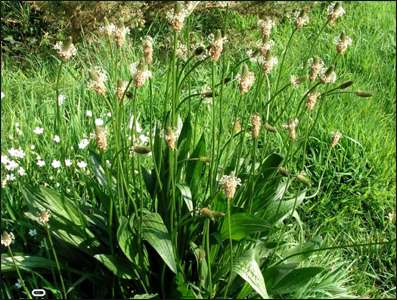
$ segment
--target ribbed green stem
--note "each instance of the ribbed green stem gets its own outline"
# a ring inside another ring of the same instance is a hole
[[[210,221],[208,218],[206,221],[206,248],[207,252],[206,254],[207,258],[208,270],[209,288],[209,299],[212,299],[213,295],[212,277],[211,262],[210,241],[210,237],[209,239],[210,233],[209,235],[210,227]]]
[[[62,274],[61,270],[57,256],[52,240],[49,229],[48,223],[46,223],[46,225],[47,233],[52,250],[56,264],[58,270],[61,283],[64,296],[64,299],[66,299],[66,291]]]
[[[226,299],[228,291],[229,288],[232,280],[233,260],[233,256],[232,239],[231,220],[231,199],[227,199],[227,208],[228,228],[229,241],[230,251],[230,269],[229,276],[227,284],[224,295],[224,299]]]
[[[286,55],[290,45],[290,43],[294,35],[297,30],[297,28],[295,27],[288,41],[284,51],[280,67],[278,77],[276,83],[276,91],[278,88],[280,79],[283,68]]]
[[[24,282],[21,275],[18,267],[16,263],[10,246],[8,246],[9,253],[11,257],[17,273],[21,284],[26,294],[29,299],[32,299],[31,295]],[[67,295],[65,294],[64,294],[65,296]]]

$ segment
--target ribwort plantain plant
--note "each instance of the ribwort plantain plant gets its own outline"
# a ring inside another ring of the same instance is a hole
[[[351,42],[344,32],[339,35],[335,54],[316,53],[317,40],[327,24],[335,22],[344,12],[339,2],[331,6],[325,24],[304,52],[310,55],[307,68],[293,70],[294,64],[288,65],[289,48],[297,31],[302,35],[308,30],[309,12],[302,10],[295,17],[293,30],[286,45],[277,45],[277,40],[270,40],[276,23],[268,17],[260,21],[256,34],[260,36],[259,49],[250,49],[252,56],[234,60],[227,39],[230,16],[228,1],[225,10],[218,11],[223,24],[212,33],[206,46],[203,37],[195,44],[191,38],[195,20],[194,9],[201,4],[197,1],[177,2],[167,16],[171,51],[165,61],[160,61],[156,43],[158,36],[153,32],[132,32],[121,19],[115,26],[106,19],[100,33],[82,55],[69,40],[56,47],[61,60],[56,83],[55,93],[58,101],[63,77],[73,67],[80,71],[75,72],[73,107],[63,110],[57,105],[55,127],[61,142],[57,158],[64,166],[59,172],[65,182],[59,190],[41,185],[35,169],[31,170],[31,180],[20,178],[26,210],[26,222],[37,220],[35,213],[40,210],[56,266],[51,268],[54,286],[60,281],[63,290],[55,297],[150,298],[276,298],[297,293],[311,285],[321,276],[334,278],[328,269],[315,263],[315,256],[337,248],[330,247],[318,236],[308,239],[305,235],[298,208],[308,199],[314,198],[322,188],[322,181],[332,153],[346,140],[336,127],[330,140],[324,170],[321,176],[311,173],[307,163],[307,155],[313,133],[323,121],[324,104],[335,95],[353,93],[361,97],[369,97],[373,94],[357,91],[338,91],[350,88],[354,82],[336,83],[338,70],[337,60]],[[21,254],[14,258],[9,247],[11,260],[6,257],[2,263],[23,278],[19,270],[42,268],[53,259]],[[73,155],[83,160],[75,172],[68,169],[66,162]],[[84,117],[81,112],[95,112],[95,118],[79,123]],[[74,144],[73,135],[79,136],[78,150],[71,148]],[[186,57],[178,54],[181,45],[187,48]],[[5,244],[10,247],[11,237],[4,233]],[[89,288],[84,287],[83,282],[89,282]],[[89,143],[88,136],[96,142]]]

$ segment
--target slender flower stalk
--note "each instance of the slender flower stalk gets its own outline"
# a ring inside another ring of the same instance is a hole
[[[296,27],[293,31],[288,41],[284,51],[281,63],[277,80],[276,85],[276,90],[278,90],[279,83],[281,75],[283,68],[284,63],[287,52],[289,48],[289,46],[296,31],[297,31],[298,27]]]
[[[66,299],[66,291],[62,274],[61,270],[56,253],[52,240],[50,232],[48,223],[51,217],[51,213],[50,210],[46,209],[41,209],[39,213],[37,218],[38,222],[44,224],[46,228],[48,237],[57,267],[58,270],[61,283],[64,296],[64,299]]]
[[[27,288],[19,270],[18,265],[17,265],[10,246],[11,246],[13,240],[15,240],[15,237],[13,233],[11,233],[3,232],[1,239],[1,243],[3,246],[8,248],[9,254],[13,262],[15,269],[17,272],[21,286],[23,287],[26,294],[29,299],[33,299],[32,298],[28,289]]]

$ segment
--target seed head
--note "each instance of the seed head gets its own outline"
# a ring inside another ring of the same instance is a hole
[[[300,11],[302,12],[298,12],[294,14],[294,24],[297,29],[301,28],[309,22],[309,18],[305,11],[303,10]]]
[[[259,114],[257,113],[256,113],[252,116],[251,120],[252,126],[252,136],[253,138],[257,138],[259,135],[261,127],[261,119]]]
[[[313,110],[314,107],[318,99],[321,95],[322,94],[318,93],[318,86],[317,86],[307,95],[306,99],[307,103],[307,108],[309,111]],[[307,93],[306,91],[305,95]]]
[[[260,52],[261,54],[261,49],[258,49],[254,51],[250,49],[246,52],[249,58],[250,62],[257,62],[259,58]]]
[[[87,88],[95,90],[98,94],[103,95],[106,91],[106,87],[104,83],[107,79],[107,76],[102,68],[98,67],[96,67],[92,70],[88,70],[90,78],[90,80],[87,84]]]
[[[334,71],[334,65],[332,65],[327,69],[323,69],[320,74],[319,79],[322,84],[326,84],[332,82],[330,83],[334,83],[336,79],[336,75]]]
[[[176,150],[175,143],[175,139],[176,141],[175,135],[171,127],[169,126],[167,126],[165,130],[166,134],[165,135],[165,139],[170,150]]]
[[[227,39],[226,37],[222,37],[222,34],[220,30],[218,29],[215,34],[216,35],[211,34],[209,37],[210,43],[211,41],[211,46],[209,52],[210,58],[213,62],[217,62],[223,50],[223,43],[227,41]]]
[[[1,244],[6,247],[9,247],[11,244],[14,239],[15,241],[15,238],[13,234],[14,233],[10,233],[8,234],[7,232],[3,232],[1,240]]]
[[[279,168],[278,170],[281,175],[285,177],[289,177],[290,175],[284,167],[279,167]]]
[[[259,44],[260,54],[265,57],[268,50],[275,44],[273,40],[270,40],[269,35],[265,35],[262,39],[262,42]]]
[[[167,17],[169,20],[172,28],[175,33],[177,33],[181,32],[186,15],[187,17],[188,11],[183,6],[181,2],[180,1],[176,1],[175,5],[174,12],[169,12],[167,13]]]
[[[359,90],[359,91],[356,92],[356,95],[360,97],[366,98],[368,97],[372,97],[373,95],[372,93],[364,92]]]
[[[338,129],[336,132],[331,132],[332,136],[332,141],[331,146],[332,148],[336,146],[337,145],[339,141],[343,136],[339,131]]]
[[[125,42],[125,37],[127,33],[130,33],[130,29],[124,26],[124,24],[123,20],[120,20],[117,25],[116,29],[115,30],[116,38],[116,42],[117,46],[121,47]]]
[[[214,221],[215,218],[223,217],[226,215],[222,212],[213,211],[208,208],[202,208],[201,211],[201,215],[205,216],[206,217],[212,221]]]
[[[121,101],[128,85],[128,82],[126,81],[124,81],[119,78],[117,81],[117,84],[116,93],[119,101]]]
[[[146,146],[135,145],[131,147],[131,151],[134,153],[143,154],[148,154],[152,151],[151,150],[150,148]]]
[[[336,44],[336,49],[338,54],[342,54],[346,51],[347,47],[351,45],[352,44],[352,40],[350,37],[346,36],[345,32],[343,31],[340,36],[336,36],[334,39],[334,44]]]
[[[290,118],[289,117],[287,124],[284,124],[282,125],[285,130],[288,130],[288,133],[291,140],[295,140],[296,138],[296,132],[295,128],[299,122],[298,119],[293,120]]]
[[[249,72],[248,67],[246,64],[243,67],[243,69],[242,74],[238,74],[236,77],[238,81],[240,93],[243,94],[247,93],[251,88],[253,84],[255,79],[254,72]]]
[[[152,74],[150,70],[147,70],[146,65],[145,59],[143,58],[142,57],[138,65],[136,63],[130,65],[130,71],[133,78],[133,81],[135,88],[139,88],[145,84],[147,78],[151,78]]]
[[[50,216],[51,218],[51,214],[50,210],[41,209],[38,217],[38,221],[42,223],[46,223],[49,222]]]
[[[354,83],[354,81],[349,81],[345,82],[341,84],[340,84],[338,88],[341,90],[343,90],[353,85]]]
[[[268,17],[265,17],[265,18],[258,21],[258,25],[261,29],[262,34],[262,38],[266,35],[270,35],[270,33],[271,29],[275,26],[275,22]]]
[[[206,253],[202,248],[200,245],[199,254],[199,260],[200,262],[203,261],[206,255]]]
[[[225,194],[227,199],[232,199],[234,196],[238,185],[241,185],[241,179],[235,177],[235,173],[233,171],[229,174],[231,175],[224,175],[219,182]]]
[[[268,124],[267,124],[264,126],[265,130],[266,130],[273,133],[277,133],[278,131],[277,129],[272,126]]]
[[[271,51],[272,50],[268,50],[266,54],[265,60],[263,63],[262,68],[262,72],[265,74],[269,74],[273,68],[278,62],[278,61],[277,57],[273,57]]]
[[[100,150],[105,151],[107,147],[106,133],[104,132],[97,126],[95,132],[97,145]]]
[[[291,75],[290,79],[290,83],[293,87],[295,90],[298,86],[300,84],[308,80],[310,78],[306,77],[308,76],[302,77],[297,78],[295,75]]]
[[[72,42],[72,37],[69,36],[66,40],[57,42],[54,48],[56,50],[62,61],[66,61],[71,57],[76,55],[77,51]]]
[[[105,16],[104,18],[104,26],[102,26],[99,28],[99,32],[103,34],[107,37],[111,37],[116,31],[116,27],[113,23],[109,23],[108,19]]]
[[[342,7],[340,2],[336,2],[335,4],[330,4],[327,9],[328,9],[328,19],[330,22],[334,22],[338,17],[342,16],[345,12],[345,11]]]
[[[303,184],[310,187],[311,185],[310,181],[305,177],[306,175],[306,174],[303,170],[301,173],[297,175],[297,180]]]
[[[146,63],[146,64],[150,65],[152,61],[153,57],[153,47],[152,42],[153,44],[153,38],[150,36],[145,36],[143,40],[142,41],[143,50]]]
[[[204,157],[202,156],[198,158],[198,161],[205,163],[211,163],[212,161],[212,159],[208,157]]]
[[[319,73],[323,68],[324,64],[322,60],[318,57],[317,56],[313,58],[310,58],[308,61],[308,66],[310,69],[309,80],[313,83],[316,79]]]

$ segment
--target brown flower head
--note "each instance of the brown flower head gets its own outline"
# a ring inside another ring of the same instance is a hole
[[[238,185],[241,185],[241,179],[235,177],[235,173],[233,171],[229,174],[231,175],[224,175],[219,182],[225,194],[227,199],[232,199],[234,196]]]
[[[248,65],[244,64],[242,74],[237,74],[236,78],[238,81],[239,89],[241,94],[244,94],[248,92],[251,88],[253,84],[255,79],[254,72],[250,72],[248,69]]]
[[[216,35],[212,34],[209,37],[209,39],[211,43],[210,51],[209,52],[210,58],[213,62],[217,62],[223,50],[223,43],[227,41],[227,39],[226,37],[222,37],[222,34],[220,30],[217,30],[215,34]]]
[[[336,132],[331,132],[332,136],[332,141],[331,146],[332,148],[336,146],[337,145],[339,141],[343,136],[339,131],[338,129]]]
[[[10,233],[8,234],[7,232],[3,232],[1,240],[1,244],[6,247],[9,247],[11,244],[14,239],[15,241],[15,238],[13,234],[14,233]]]
[[[327,9],[328,11],[328,19],[330,22],[334,22],[338,17],[342,16],[345,12],[345,11],[342,7],[340,2],[336,2],[335,4],[330,4]]]
[[[284,124],[282,125],[285,130],[288,130],[288,133],[291,140],[295,140],[296,138],[296,132],[295,128],[299,122],[298,119],[293,120],[290,118],[289,117],[287,124]]]
[[[273,68],[278,62],[278,61],[277,57],[273,57],[271,51],[272,50],[268,50],[266,54],[266,55],[265,59],[262,65],[262,72],[265,74],[269,74]]]
[[[147,78],[151,78],[152,74],[150,70],[147,70],[146,65],[145,59],[143,57],[139,62],[138,66],[136,63],[130,65],[130,71],[133,78],[133,81],[135,88],[139,88],[145,84]]]
[[[98,67],[96,67],[92,70],[88,70],[90,78],[90,80],[87,84],[87,88],[95,90],[98,94],[103,95],[106,91],[106,87],[104,83],[107,79],[107,76],[102,68]]]
[[[317,57],[311,58],[308,61],[308,66],[310,69],[309,80],[313,83],[316,79],[319,73],[323,68],[324,64],[320,57],[315,56]]]
[[[142,38],[142,43],[144,55],[146,63],[146,64],[150,65],[152,61],[153,57],[153,38],[150,36],[145,36],[143,40]]]
[[[261,119],[259,114],[258,113],[254,113],[251,119],[252,127],[252,136],[253,138],[257,138],[259,135],[261,127]]]
[[[341,35],[334,38],[334,44],[336,44],[336,49],[338,54],[342,54],[348,49],[346,48],[352,44],[352,39],[346,35],[344,31],[342,31]]]
[[[318,86],[316,86],[311,92],[307,94],[306,100],[307,104],[307,109],[311,111],[314,107],[317,101],[321,94],[319,93],[318,92]],[[306,91],[305,95],[307,93]]]

